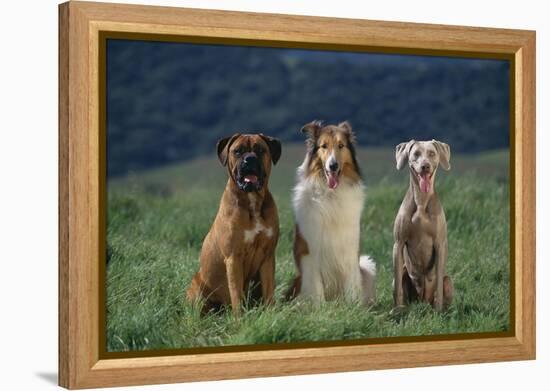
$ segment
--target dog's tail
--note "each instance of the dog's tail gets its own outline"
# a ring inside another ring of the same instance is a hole
[[[371,304],[375,302],[376,298],[376,265],[373,259],[369,256],[365,255],[361,255],[359,262],[363,295],[363,299],[365,304]]]

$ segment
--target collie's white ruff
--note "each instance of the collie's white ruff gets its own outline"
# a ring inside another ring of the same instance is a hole
[[[365,189],[362,182],[354,183],[343,177],[339,186],[333,190],[329,189],[324,179],[306,177],[307,159],[297,170],[297,184],[294,189],[293,204],[296,221],[301,235],[307,243],[309,253],[300,258],[301,286],[299,297],[306,297],[317,303],[341,296],[350,301],[361,301],[371,304],[375,298],[375,283],[376,267],[374,261],[366,255],[359,257],[360,229],[360,220],[365,198]]]

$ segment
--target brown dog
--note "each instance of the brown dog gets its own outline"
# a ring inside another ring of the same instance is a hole
[[[231,303],[234,315],[240,314],[242,298],[249,287],[254,287],[253,295],[259,299],[260,294],[265,304],[273,302],[275,262],[275,251],[279,234],[279,223],[276,205],[268,187],[268,183],[272,164],[276,164],[281,154],[281,144],[279,140],[261,134],[247,135],[236,134],[221,140],[217,143],[217,151],[220,162],[227,167],[229,177],[216,218],[203,243],[200,255],[200,269],[193,279],[186,296],[189,300],[194,301],[200,298],[204,299],[203,313]]]
[[[396,146],[396,159],[398,171],[408,164],[410,177],[410,185],[395,220],[394,227],[394,236],[395,242],[393,250],[394,270],[394,304],[399,308],[413,301],[418,300],[430,303],[436,310],[440,311],[452,304],[453,284],[445,269],[448,251],[447,236],[447,226],[444,211],[435,190],[435,175],[440,164],[445,170],[450,170],[450,146],[437,140],[425,141],[410,141]]]

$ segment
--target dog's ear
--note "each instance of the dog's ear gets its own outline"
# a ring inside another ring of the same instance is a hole
[[[304,125],[301,129],[301,133],[307,135],[306,144],[308,151],[314,151],[315,149],[316,141],[319,137],[322,126],[322,121],[316,120]]]
[[[274,165],[277,163],[281,155],[282,151],[281,143],[278,139],[262,134],[260,134],[260,136],[267,144],[269,148],[272,161]]]
[[[217,154],[220,161],[223,166],[227,165],[228,156],[228,152],[231,145],[240,135],[240,133],[237,133],[232,136],[223,138],[218,141],[217,144]]]
[[[432,140],[432,142],[439,154],[440,162],[441,165],[445,170],[449,171],[451,168],[450,163],[450,159],[451,155],[450,146],[447,144],[436,140]]]
[[[400,143],[398,146],[397,144],[395,153],[396,161],[396,166],[397,170],[401,170],[405,165],[408,160],[411,148],[416,141],[414,140],[409,140],[411,141],[404,143]]]
[[[321,129],[322,127],[322,121],[316,120],[304,125],[301,129],[301,133],[305,134],[310,138],[314,139],[318,137]]]
[[[352,129],[352,128],[351,124],[347,121],[345,121],[338,124],[339,129],[340,128],[342,128],[347,136],[350,143],[355,145],[356,143],[356,137]]]

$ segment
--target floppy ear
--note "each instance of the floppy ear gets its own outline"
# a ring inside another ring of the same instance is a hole
[[[409,157],[409,153],[412,146],[416,141],[414,140],[410,140],[409,142],[405,143],[400,143],[400,144],[396,146],[396,150],[395,154],[396,160],[396,166],[397,170],[401,170],[403,168]]]
[[[450,159],[451,155],[450,147],[448,144],[435,140],[431,140],[439,154],[440,159],[440,163],[443,168],[448,171],[451,169],[450,163]]]
[[[348,121],[345,121],[338,124],[338,127],[342,128],[345,132],[345,133],[348,137],[349,142],[352,144],[356,144],[356,138],[351,125]]]
[[[232,136],[220,139],[217,143],[217,154],[220,161],[223,166],[227,165],[228,156],[228,152],[231,145],[235,140],[237,138],[240,136],[240,133],[237,133]]]
[[[281,155],[282,151],[281,143],[278,139],[262,134],[260,134],[260,136],[267,144],[269,148],[272,161],[274,165],[277,163]]]

